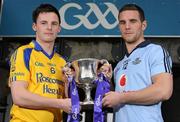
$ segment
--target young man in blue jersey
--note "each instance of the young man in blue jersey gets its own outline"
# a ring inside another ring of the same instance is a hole
[[[161,111],[161,105],[162,101],[167,100],[171,97],[173,89],[173,78],[171,70],[172,66],[172,62],[168,52],[159,45],[152,44],[150,41],[145,40],[144,35],[144,30],[146,29],[147,25],[144,14],[143,10],[138,6],[134,4],[125,4],[119,11],[118,20],[119,18],[119,27],[121,31],[122,37],[124,39],[127,51],[124,57],[117,65],[114,70],[115,91],[108,92],[103,99],[103,105],[109,107],[114,107],[115,117],[114,116],[115,122],[163,122]]]
[[[11,64],[9,81],[13,100],[13,105],[11,111],[11,118],[12,116],[11,122],[53,122],[57,121],[58,122],[62,121],[62,111],[69,113],[71,110],[71,100],[67,98],[64,98],[65,90],[65,82],[63,78],[63,73],[61,68],[65,66],[66,62],[60,55],[55,52],[54,45],[57,34],[61,31],[60,24],[60,16],[58,10],[53,6],[49,4],[42,4],[36,8],[33,13],[33,23],[32,27],[36,34],[36,38],[32,42],[27,45],[22,46],[15,51],[11,58]]]

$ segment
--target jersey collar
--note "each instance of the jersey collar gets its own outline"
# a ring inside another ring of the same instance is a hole
[[[145,41],[144,41],[140,43],[140,44],[136,46],[136,49],[135,47],[131,53],[128,53],[127,48],[126,49],[125,53],[126,51],[126,55],[127,57],[134,51],[138,48],[142,48],[145,47],[151,43],[151,41],[149,40]]]
[[[50,55],[47,54],[40,45],[37,41],[33,40],[32,43],[33,41],[34,47],[35,50],[43,52],[49,59],[51,59],[56,51],[56,49],[54,47],[52,54]]]

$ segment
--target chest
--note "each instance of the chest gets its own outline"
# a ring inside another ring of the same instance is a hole
[[[34,54],[32,53],[31,57],[29,58],[31,58],[29,63],[30,67],[30,71],[32,76],[37,78],[38,80],[38,77],[49,77],[54,78],[61,79],[62,75],[62,68],[65,64],[65,61],[62,59],[56,56],[55,56],[50,59],[46,56],[40,53],[34,53]]]
[[[149,69],[149,57],[145,55],[141,54],[143,55],[135,55],[127,57],[124,57],[124,59],[118,63],[118,64],[115,69],[115,73],[120,72],[128,74],[129,72],[130,74],[137,73],[141,73]]]

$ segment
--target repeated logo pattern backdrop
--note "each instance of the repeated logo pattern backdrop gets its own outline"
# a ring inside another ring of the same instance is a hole
[[[145,35],[150,36],[180,36],[180,30],[179,32],[180,22],[180,14],[176,11],[180,11],[180,0],[173,0],[173,2],[169,0],[140,0],[136,1],[132,0],[114,0],[110,1],[98,0],[87,0],[85,1],[79,0],[30,0],[26,1],[22,0],[4,0],[2,6],[2,10],[0,30],[0,36],[3,37],[16,36],[20,37],[35,36],[31,26],[32,20],[32,12],[39,4],[44,3],[50,3],[58,8],[61,16],[62,24],[61,22],[62,30],[59,35],[63,37],[75,36],[80,37],[86,36],[99,37],[97,36],[104,37],[108,37],[112,36],[113,37],[120,36],[118,25],[118,9],[126,3],[136,3],[144,9],[145,13],[148,23],[148,27],[146,31],[145,30]]]

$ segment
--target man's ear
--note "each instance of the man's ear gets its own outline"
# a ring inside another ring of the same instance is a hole
[[[37,28],[36,30],[36,23],[34,23],[32,24],[32,28],[36,33]]]
[[[145,19],[142,24],[142,27],[143,31],[146,29],[147,25],[147,21]]]
[[[61,30],[61,26],[59,26],[58,30],[58,34]]]

